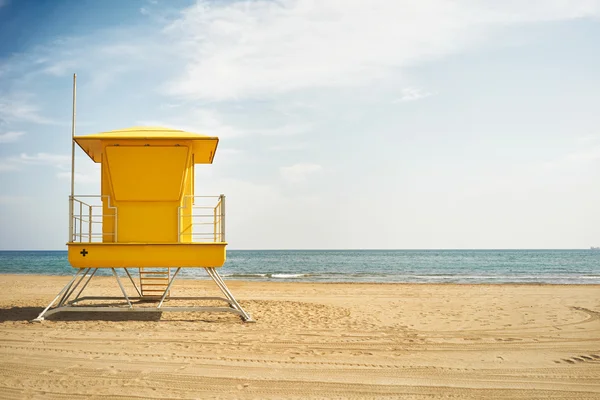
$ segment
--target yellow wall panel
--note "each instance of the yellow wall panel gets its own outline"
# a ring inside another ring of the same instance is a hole
[[[173,202],[118,202],[118,242],[135,242],[139,243],[143,242],[152,243],[172,243],[177,242],[177,220],[179,201]]]
[[[174,147],[158,146],[107,146],[105,152],[111,178],[115,201],[174,201],[179,199],[182,193],[183,177],[187,165],[188,155],[188,148],[184,146]]]

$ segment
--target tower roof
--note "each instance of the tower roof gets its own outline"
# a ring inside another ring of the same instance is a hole
[[[218,144],[218,137],[194,133],[163,127],[139,127],[134,127],[82,136],[77,136],[73,139],[91,159],[96,162],[101,162],[102,158],[102,142],[109,142],[114,145],[151,145],[174,145],[181,141],[183,143],[191,141],[194,158],[194,163],[212,163]]]

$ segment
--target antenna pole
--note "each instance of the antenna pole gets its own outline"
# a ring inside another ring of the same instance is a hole
[[[73,233],[73,225],[74,189],[75,157],[75,143],[74,139],[75,135],[76,108],[76,73],[73,76],[73,94],[72,117],[71,147],[71,188],[69,200],[69,242],[72,242],[74,240]]]

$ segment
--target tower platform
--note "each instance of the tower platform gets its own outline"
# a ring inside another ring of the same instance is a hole
[[[68,243],[68,259],[71,266],[75,268],[108,268],[119,267],[136,268],[141,266],[156,267],[184,267],[189,268],[222,267],[226,260],[226,242],[188,243],[98,243]]]

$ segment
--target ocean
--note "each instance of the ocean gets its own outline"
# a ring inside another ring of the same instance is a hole
[[[600,251],[596,250],[252,250],[228,250],[227,260],[220,272],[225,279],[256,281],[358,282],[457,283],[521,283],[600,284]],[[75,271],[69,266],[66,251],[0,251],[0,274],[72,275]],[[203,269],[188,268],[181,271],[181,278],[209,279]],[[99,271],[99,275],[108,275],[109,271]]]

